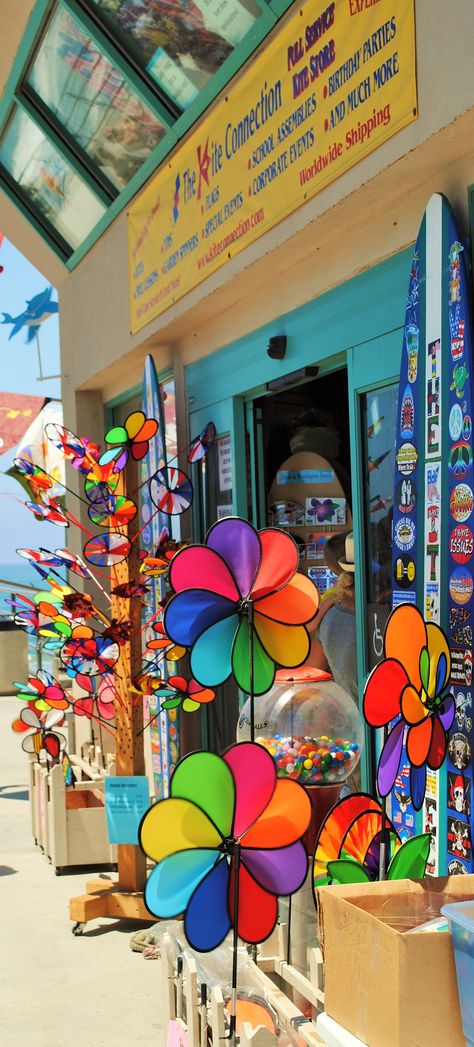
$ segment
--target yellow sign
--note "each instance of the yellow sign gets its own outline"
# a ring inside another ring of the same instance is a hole
[[[131,329],[135,333],[295,209],[417,117],[414,0],[335,0],[325,5],[318,0],[307,0],[223,99],[213,113],[198,126],[129,210],[129,258]]]

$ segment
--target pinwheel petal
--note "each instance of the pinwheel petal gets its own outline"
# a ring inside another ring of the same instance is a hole
[[[139,833],[141,847],[147,855],[155,861],[160,862],[175,852],[193,849],[214,849],[219,847],[222,841],[220,834],[204,812],[190,801],[178,798],[170,798],[154,804],[146,814],[141,823]]]
[[[310,647],[310,638],[304,626],[289,626],[266,618],[256,613],[254,619],[255,629],[264,649],[273,661],[284,667],[295,667],[303,664],[309,655]]]
[[[172,918],[184,912],[193,892],[201,881],[215,864],[219,856],[219,851],[208,849],[198,849],[187,851],[182,851],[171,855],[160,862],[153,870],[146,883],[144,897],[147,909],[156,916],[163,919]]]
[[[413,766],[418,767],[426,762],[430,749],[432,739],[434,718],[429,717],[423,721],[409,728],[407,739],[407,755],[410,762]]]
[[[447,732],[451,727],[453,723],[455,714],[455,702],[452,694],[448,694],[444,699],[439,708],[438,715],[444,730]]]
[[[239,518],[231,517],[220,521],[210,529],[206,541],[207,546],[219,553],[229,568],[237,584],[241,597],[247,597],[251,587],[261,560],[261,552],[260,537],[250,523]]]
[[[433,623],[429,622],[426,625],[427,643],[430,659],[429,695],[441,694],[447,684],[451,670],[451,658],[449,646],[446,636],[440,627]]]
[[[403,690],[401,696],[400,709],[403,717],[407,724],[412,725],[422,723],[429,714],[429,710],[422,702],[419,694],[410,683]]]
[[[384,636],[385,658],[390,659],[395,659],[401,662],[405,668],[409,680],[418,691],[421,687],[420,668],[419,664],[421,651],[427,644],[427,636],[425,622],[420,612],[414,605],[402,604],[393,611],[388,620]]]
[[[389,793],[393,786],[398,771],[403,742],[403,737],[405,725],[403,720],[400,720],[392,729],[389,733],[387,740],[382,750],[379,761],[377,775],[377,786],[379,794],[383,797]]]
[[[143,411],[139,410],[131,413],[125,418],[124,427],[126,433],[125,440],[133,440],[138,436],[146,421],[146,416]],[[106,435],[107,442],[111,442],[108,438],[109,434]]]
[[[131,447],[131,452],[132,458],[136,461],[140,461],[144,458],[148,451],[148,442],[138,442],[134,441]]]
[[[183,711],[191,713],[195,712],[199,710],[200,706],[199,702],[195,701],[188,697],[183,700],[182,707]]]
[[[222,942],[230,930],[231,922],[227,899],[229,880],[229,869],[225,859],[220,859],[196,888],[190,899],[185,913],[184,926],[185,935],[191,947],[199,951],[206,952],[213,950]]]
[[[254,602],[255,611],[274,621],[289,625],[300,625],[308,622],[316,615],[319,603],[318,591],[312,581],[301,573],[297,572],[284,588]]]
[[[207,704],[214,700],[215,696],[215,692],[209,688],[203,688],[202,685],[195,680],[191,680],[188,687],[188,695],[193,697],[193,699],[199,704]]]
[[[163,623],[166,634],[176,643],[182,646],[192,646],[201,635],[212,626],[235,615],[235,604],[221,596],[199,589],[193,589],[177,594],[170,600],[165,609]],[[193,675],[200,679],[198,675],[193,670]]]
[[[264,941],[271,933],[276,923],[278,912],[278,899],[261,887],[249,872],[243,863],[241,863],[239,877],[239,895],[237,924],[239,937],[246,942],[255,944]],[[229,879],[228,902],[232,920],[234,923],[234,881],[235,871],[233,865]]]
[[[251,691],[250,669],[249,620],[243,618],[235,635],[232,653],[232,670],[238,686],[247,693]],[[273,684],[275,673],[275,664],[264,649],[254,629],[253,650],[253,693],[257,696],[267,692]]]
[[[242,742],[231,746],[224,754],[223,759],[230,768],[235,782],[236,796],[234,818],[232,829],[232,835],[237,838],[241,837],[244,832],[250,828],[265,809],[273,794],[276,782],[276,774],[274,762],[268,751],[262,746],[247,742]]]
[[[201,685],[214,687],[224,682],[231,674],[232,670],[231,657],[234,638],[239,625],[239,619],[237,615],[232,616],[216,623],[199,636],[191,652],[190,665],[192,674]]]
[[[172,560],[169,574],[170,584],[177,593],[189,590],[205,590],[235,602],[240,601],[240,594],[233,576],[228,566],[213,549],[202,546],[188,546],[177,554]]]
[[[179,798],[190,801],[202,810],[217,828],[222,837],[230,835],[234,812],[235,794],[234,780],[230,769],[221,757],[210,752],[201,751],[183,758],[177,766],[172,777],[170,791],[173,798]]]
[[[295,541],[291,536],[280,530],[269,528],[259,532],[262,551],[261,563],[250,593],[251,598],[256,601],[273,593],[287,585],[297,571],[299,560],[299,552]]]
[[[426,789],[426,764],[422,764],[422,767],[415,767],[412,765],[410,769],[410,792],[412,804],[415,810],[419,811],[423,805]]]
[[[383,727],[400,714],[401,693],[409,681],[405,668],[397,660],[391,659],[378,664],[368,678],[364,694],[363,709],[365,718],[372,727]]]
[[[438,717],[434,715],[433,719],[431,743],[427,757],[427,764],[431,769],[436,770],[440,768],[444,760],[447,746],[446,735],[442,725]]]
[[[297,842],[287,847],[261,850],[243,848],[241,854],[242,860],[247,869],[263,889],[276,896],[280,895],[284,896],[293,893],[301,887],[305,880],[308,868],[308,859],[305,847],[301,842]]]
[[[311,817],[311,807],[309,798],[304,788],[295,781],[287,780],[277,780],[271,800],[256,822],[242,835],[241,842],[243,847],[260,849],[285,847],[297,841],[307,830]]]
[[[158,430],[158,422],[152,418],[147,418],[141,428],[133,438],[135,443],[140,442],[149,442],[156,434]]]
[[[119,425],[111,428],[105,433],[105,441],[109,444],[120,445],[128,441],[128,434],[127,429],[123,426]],[[99,464],[104,464],[100,459]]]

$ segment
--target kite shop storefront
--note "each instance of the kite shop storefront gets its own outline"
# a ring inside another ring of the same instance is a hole
[[[383,632],[390,608],[391,570],[391,505],[394,469],[395,425],[409,251],[405,251],[316,300],[185,368],[185,392],[189,437],[176,436],[176,408],[173,376],[159,374],[164,396],[168,461],[179,447],[213,421],[217,431],[216,442],[205,460],[190,467],[194,490],[191,527],[193,540],[202,542],[210,525],[226,516],[237,515],[250,520],[256,527],[281,526],[292,534],[300,548],[301,568],[322,589],[334,582],[325,566],[323,548],[328,535],[355,530],[355,563],[362,566],[355,576],[359,698],[368,672],[381,657]],[[242,702],[233,680],[219,688],[220,701],[211,703],[184,724],[176,743],[181,755],[191,748],[203,746],[218,752],[234,741]],[[118,423],[140,404],[142,391],[136,390],[108,407],[107,418]],[[368,732],[361,765],[362,786],[372,787],[374,760]],[[190,514],[172,519],[172,537],[188,536]],[[269,355],[283,350],[281,361]],[[333,510],[327,517],[329,499]]]

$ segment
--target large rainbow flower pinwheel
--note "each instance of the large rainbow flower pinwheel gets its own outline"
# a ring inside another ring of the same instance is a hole
[[[364,716],[372,727],[385,727],[397,720],[390,729],[379,759],[377,780],[379,794],[384,798],[393,787],[399,766],[406,728],[406,752],[410,767],[410,789],[413,806],[418,811],[422,806],[426,785],[426,767],[436,770],[440,768],[445,758],[447,745],[447,734],[453,722],[455,710],[454,698],[451,693],[445,694],[451,671],[451,657],[448,642],[442,630],[431,622],[426,623],[416,606],[403,603],[393,611],[387,623],[384,639],[384,660],[375,667],[367,682],[364,695]]]
[[[216,523],[209,531],[204,545],[191,545],[178,552],[171,562],[169,579],[175,594],[167,604],[164,615],[165,632],[176,644],[191,648],[191,673],[202,686],[215,686],[224,682],[232,672],[241,690],[251,692],[250,629],[253,629],[253,694],[264,694],[272,685],[277,665],[291,668],[301,665],[309,655],[310,641],[305,625],[316,615],[318,596],[314,583],[297,571],[299,559],[298,549],[292,537],[278,529],[267,528],[258,532],[245,519],[227,518]]]
[[[279,895],[290,895],[303,884],[307,870],[307,856],[301,838],[308,826],[311,814],[310,801],[303,787],[294,781],[277,779],[273,759],[262,746],[247,741],[231,746],[222,757],[208,752],[198,752],[186,757],[178,764],[171,780],[170,797],[155,804],[145,815],[140,826],[140,841],[143,851],[158,863],[148,879],[145,890],[145,903],[152,914],[166,919],[185,912],[184,929],[189,945],[200,951],[210,951],[221,943],[233,925],[239,937],[249,943],[260,943],[271,934],[277,919]],[[238,870],[238,912],[234,912],[236,866]]]

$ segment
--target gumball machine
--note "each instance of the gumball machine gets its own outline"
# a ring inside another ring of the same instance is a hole
[[[306,788],[311,801],[313,817],[305,839],[309,855],[313,853],[316,835],[327,813],[338,800],[344,782],[352,776],[359,762],[363,737],[363,721],[354,700],[324,671],[305,666],[298,669],[277,671],[273,688],[255,701],[255,741],[263,745],[274,758],[278,777],[296,779]],[[237,741],[250,740],[250,702],[246,701],[238,722]]]

